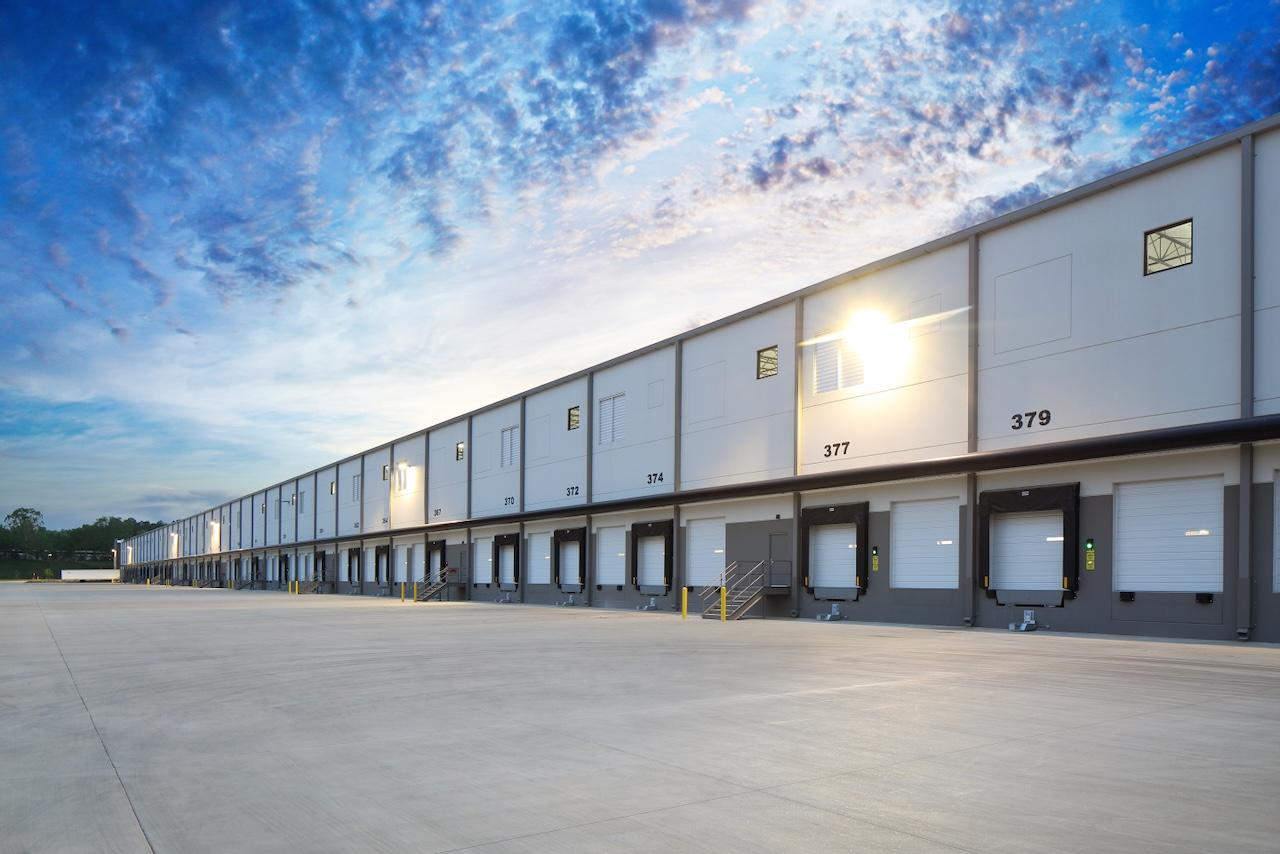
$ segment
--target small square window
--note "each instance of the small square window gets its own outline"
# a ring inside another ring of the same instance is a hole
[[[1192,260],[1192,219],[1186,220],[1148,231],[1144,234],[1144,276],[1191,264]]]
[[[460,442],[455,445],[455,458],[458,462],[464,460],[465,456],[465,442]]]
[[[777,344],[758,350],[756,368],[757,380],[777,376],[779,372],[779,353]]]
[[[576,405],[569,408],[567,414],[567,429],[572,431],[580,428],[580,406]]]

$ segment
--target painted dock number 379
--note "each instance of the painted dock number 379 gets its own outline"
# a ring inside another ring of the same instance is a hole
[[[1016,430],[1029,429],[1035,426],[1047,426],[1051,420],[1051,414],[1048,408],[1036,411],[1030,411],[1022,413],[1014,413],[1011,417],[1011,429]]]

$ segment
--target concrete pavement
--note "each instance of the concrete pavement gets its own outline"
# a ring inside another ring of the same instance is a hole
[[[1280,648],[801,621],[754,621],[725,625],[658,614],[482,604],[413,604],[346,597],[120,586],[0,584],[0,852],[451,851],[834,851],[1277,852],[1280,844]]]

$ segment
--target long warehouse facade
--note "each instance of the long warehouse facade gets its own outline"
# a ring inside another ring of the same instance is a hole
[[[401,585],[420,597],[675,611],[687,592],[692,607],[718,615],[723,585],[725,616],[798,617],[1004,627],[1028,610],[1056,630],[1280,642],[1280,135],[1280,114],[1060,196],[910,250],[121,542],[118,559],[125,581],[401,596]]]

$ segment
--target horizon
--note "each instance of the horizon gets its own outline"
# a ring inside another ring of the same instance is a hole
[[[45,7],[28,11],[0,41],[0,230],[12,259],[0,271],[5,337],[0,385],[0,501],[41,510],[51,528],[69,528],[106,516],[177,519],[447,419],[1280,111],[1280,3],[1199,4],[1157,14],[1153,4],[1064,3],[1050,7],[907,3],[887,22],[873,4],[756,4],[743,2],[674,4],[652,13],[633,7],[475,5],[420,14],[388,6],[348,12],[199,5],[190,20],[96,5],[73,14]]]

